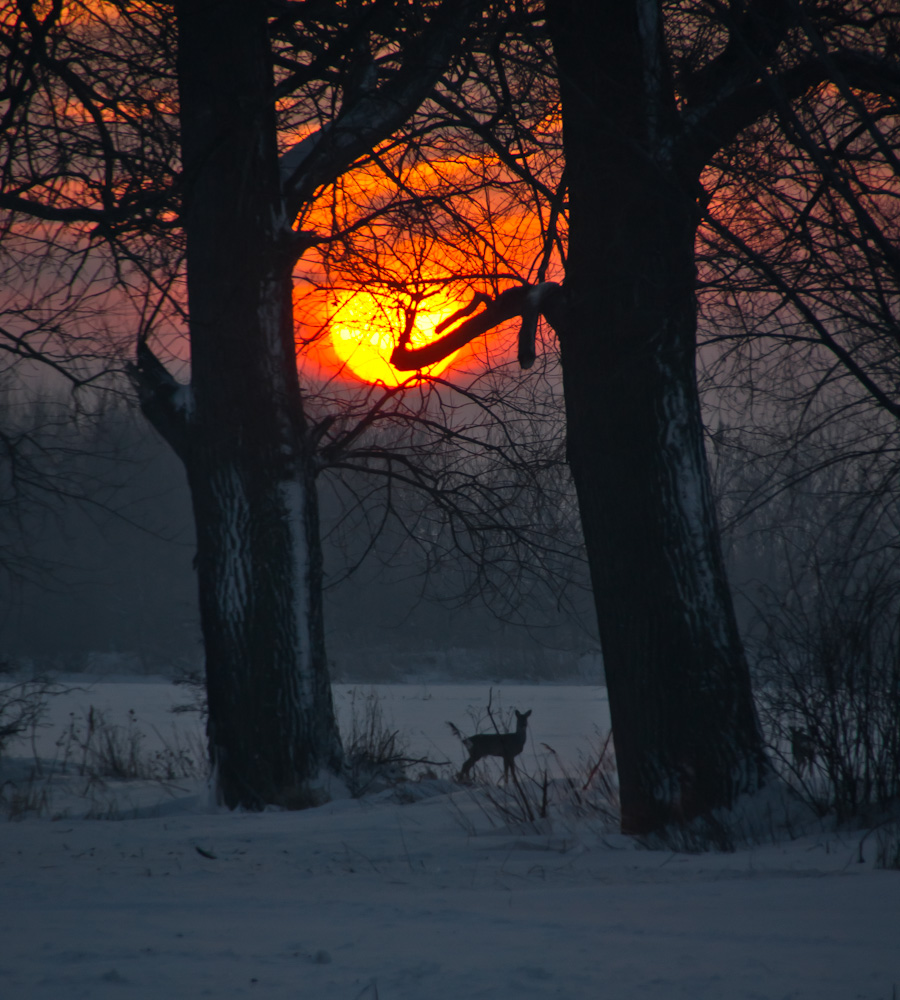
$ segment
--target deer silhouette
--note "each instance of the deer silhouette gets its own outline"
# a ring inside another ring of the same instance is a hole
[[[484,757],[493,756],[502,758],[504,765],[503,779],[507,782],[511,772],[515,778],[515,758],[523,751],[526,739],[527,722],[532,710],[522,713],[515,710],[517,724],[515,732],[499,733],[485,733],[464,737],[452,723],[447,723],[455,734],[461,739],[469,754],[458,776],[460,780],[466,778],[473,765]]]

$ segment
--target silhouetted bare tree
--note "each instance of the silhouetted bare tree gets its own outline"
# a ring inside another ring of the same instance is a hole
[[[432,91],[458,48],[475,5],[461,3],[302,5],[180,3],[174,6],[120,4],[40,8],[24,0],[4,20],[10,99],[0,203],[16,241],[17,267],[36,274],[33,287],[18,289],[21,305],[8,340],[46,363],[59,348],[63,370],[88,381],[121,368],[133,349],[135,360],[128,367],[146,415],[184,462],[193,500],[201,617],[206,654],[210,746],[222,799],[231,806],[300,805],[318,801],[342,766],[323,642],[321,549],[315,479],[324,468],[374,474],[389,484],[383,509],[402,521],[411,512],[393,501],[404,488],[428,496],[434,551],[465,533],[471,565],[496,580],[513,570],[505,549],[544,525],[538,513],[525,525],[517,515],[529,486],[525,433],[501,441],[485,403],[463,389],[459,405],[428,392],[417,376],[402,387],[353,387],[303,372],[304,394],[298,374],[293,279],[303,253],[361,261],[362,229],[375,234],[380,216],[422,210],[403,178],[405,145],[423,141],[419,123],[398,143],[388,141]],[[80,287],[106,318],[100,329],[88,311],[44,323],[43,286],[64,300]],[[370,191],[355,213],[341,215],[343,176],[353,167],[363,178],[375,165],[388,192]],[[451,437],[469,448],[466,460],[442,467],[435,455]],[[558,542],[535,545],[535,567],[558,559]],[[417,301],[406,282],[399,301],[412,315]],[[505,475],[478,457],[507,455]],[[178,381],[188,364],[183,336],[190,338],[190,383]],[[61,261],[63,284],[56,283],[52,262]]]
[[[546,5],[562,100],[568,228],[564,281],[508,289],[445,335],[452,349],[510,316],[521,315],[525,341],[541,312],[559,336],[566,400],[568,458],[578,493],[603,647],[618,761],[624,829],[641,832],[733,803],[737,795],[757,789],[768,775],[747,670],[724,571],[704,447],[696,373],[698,228],[732,223],[733,233],[754,213],[741,181],[756,169],[757,134],[770,129],[785,149],[804,115],[813,126],[805,129],[820,157],[845,157],[834,126],[834,108],[860,102],[858,94],[896,87],[898,18],[891,6],[862,1],[848,5],[748,2],[721,4],[638,1],[615,8],[582,0],[554,0]],[[416,351],[401,340],[394,362],[405,369],[440,356],[440,343]],[[731,162],[732,186],[717,184],[716,168],[725,158]],[[789,232],[777,247],[789,255],[795,245]]]

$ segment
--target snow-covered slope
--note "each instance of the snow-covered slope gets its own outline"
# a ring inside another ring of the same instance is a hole
[[[392,791],[299,813],[230,814],[212,807],[199,780],[154,790],[162,806],[157,815],[113,821],[35,818],[0,823],[0,997],[36,1000],[268,997],[319,1000],[516,1000],[527,997],[687,1000],[889,1000],[900,987],[900,872],[875,870],[869,841],[859,862],[859,835],[808,834],[800,839],[723,854],[687,854],[644,850],[594,820],[559,817],[526,830],[505,827],[477,793],[440,778],[415,783],[401,803]],[[594,690],[549,687],[502,691],[504,705],[532,707],[532,747],[558,738],[558,723],[585,740],[591,735],[591,715],[603,698]],[[407,700],[420,724],[423,750],[461,755],[451,736],[444,752],[444,718],[465,728],[467,706],[443,687],[409,687],[393,694],[394,723]],[[125,816],[140,788],[108,782],[106,794],[118,796]],[[174,717],[159,716],[154,724],[162,732]],[[483,705],[486,690],[479,689],[472,705]],[[140,716],[151,715],[145,691]],[[125,703],[138,695],[121,688]]]

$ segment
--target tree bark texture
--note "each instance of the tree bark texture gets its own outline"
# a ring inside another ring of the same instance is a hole
[[[707,467],[695,370],[696,321],[694,247],[699,181],[679,156],[677,112],[658,19],[662,16],[654,0],[612,4],[583,0],[553,0],[548,7],[562,95],[570,222],[563,310],[558,324],[567,412],[568,456],[578,496],[599,621],[620,782],[623,831],[641,833],[732,805],[738,794],[758,789],[768,774],[746,666],[724,570]]]
[[[312,456],[308,454],[296,366],[291,305],[291,258],[283,243],[289,237],[280,188],[265,5],[249,0],[185,0],[177,5],[179,36],[178,68],[181,115],[192,383],[183,405],[184,435],[180,452],[186,464],[197,531],[197,568],[209,707],[209,746],[221,800],[230,807],[303,806],[324,796],[324,777],[341,769],[341,752],[325,658],[321,598],[321,552]]]

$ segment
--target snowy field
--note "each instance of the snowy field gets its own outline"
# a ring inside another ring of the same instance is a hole
[[[232,814],[214,807],[201,780],[48,783],[48,816],[0,822],[0,996],[5,1000],[38,1000],[268,997],[310,1000],[517,1000],[521,998],[780,1000],[895,1000],[900,994],[900,872],[875,870],[872,839],[857,835],[809,830],[792,841],[766,842],[728,854],[684,854],[642,848],[606,828],[600,817],[559,815],[526,826],[505,825],[481,793],[448,782],[449,768],[433,767],[438,776],[411,783],[403,796],[391,790],[298,813]],[[65,731],[83,724],[92,705],[110,723],[141,729],[143,751],[193,744],[200,724],[196,715],[169,711],[190,699],[184,688],[144,680],[80,682],[75,690],[54,700],[46,728],[10,749],[0,779],[22,781],[37,756],[59,762]],[[546,758],[545,743],[573,770],[609,723],[602,687],[494,687],[494,707],[533,709],[522,767],[535,770]],[[445,723],[449,719],[466,732],[487,701],[488,685],[410,685],[376,688],[386,723],[407,736],[409,755],[460,764],[463,753]],[[339,687],[336,696],[344,728],[373,689]],[[91,811],[115,820],[78,818]]]
[[[546,743],[565,758],[573,757],[610,725],[605,687],[538,685],[441,684],[432,682],[416,684],[338,684],[334,686],[336,708],[343,731],[350,731],[354,714],[361,718],[371,697],[378,701],[386,727],[400,731],[408,742],[409,756],[462,762],[465,754],[446,722],[451,721],[466,733],[472,732],[472,719],[479,719],[490,729],[486,708],[490,697],[496,718],[509,716],[514,708],[536,710],[531,723],[532,743]],[[114,725],[127,726],[132,712],[144,733],[147,750],[202,735],[202,727],[196,715],[172,710],[190,704],[197,694],[190,689],[164,680],[127,677],[98,679],[73,675],[61,675],[59,684],[67,686],[67,695],[50,700],[43,726],[36,732],[36,741],[21,740],[12,747],[12,754],[35,753],[47,759],[59,754],[58,741],[74,717],[77,723],[84,719],[92,707]]]

